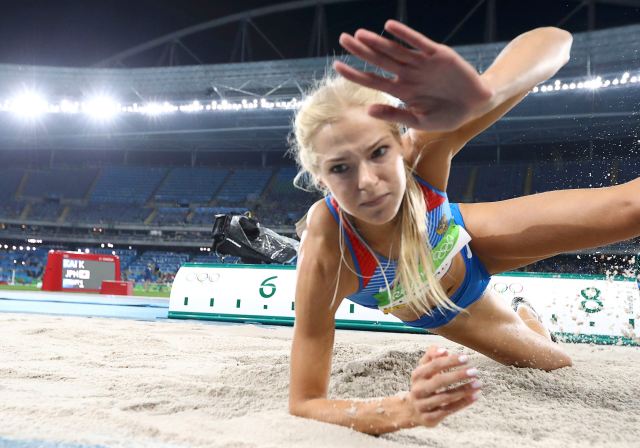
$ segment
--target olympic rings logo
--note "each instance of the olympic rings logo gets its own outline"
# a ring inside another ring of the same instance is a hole
[[[524,290],[524,286],[519,283],[505,284],[507,283],[497,283],[493,285],[493,290],[501,294],[505,293],[509,291],[514,294],[519,294]]]
[[[441,241],[432,251],[432,257],[438,260],[442,258],[445,258],[448,253],[453,249],[455,242],[453,235],[446,235]]]
[[[206,283],[204,282],[212,283],[216,282],[220,279],[221,275],[215,272],[189,272],[186,278],[187,282],[192,282],[196,281],[200,283]]]

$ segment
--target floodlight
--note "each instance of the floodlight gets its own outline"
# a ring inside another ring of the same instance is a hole
[[[8,103],[8,110],[21,118],[32,119],[39,117],[48,111],[48,105],[46,100],[38,91],[26,90],[14,96]]]
[[[82,111],[87,114],[96,121],[111,121],[121,110],[120,104],[110,97],[101,95],[91,98],[87,101],[82,103]]]

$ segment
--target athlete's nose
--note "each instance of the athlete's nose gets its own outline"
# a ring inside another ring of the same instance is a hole
[[[358,174],[358,188],[361,190],[366,190],[376,185],[378,181],[378,177],[375,171],[369,164],[365,162],[360,164]]]

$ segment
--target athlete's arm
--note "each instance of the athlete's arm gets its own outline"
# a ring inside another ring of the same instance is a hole
[[[506,46],[493,63],[480,77],[493,92],[492,98],[487,104],[488,112],[469,121],[454,131],[435,133],[425,132],[412,129],[408,137],[412,151],[412,159],[419,158],[416,168],[417,173],[439,189],[446,190],[451,160],[468,142],[493,124],[522,100],[533,87],[553,76],[569,59],[572,38],[571,34],[558,28],[547,27],[532,30],[517,37]]]
[[[336,293],[337,269],[340,259],[335,240],[326,237],[326,232],[318,232],[318,224],[325,219],[316,219],[318,214],[329,214],[325,209],[319,213],[310,213],[309,224],[300,247],[296,291],[296,317],[292,347],[289,410],[294,415],[349,427],[362,432],[373,434],[381,434],[419,425],[434,426],[448,415],[473,403],[472,395],[478,390],[467,384],[451,390],[435,392],[471,377],[465,369],[449,370],[466,363],[457,357],[435,352],[432,347],[412,376],[412,391],[408,394],[362,401],[327,399],[335,330],[335,313],[343,296],[350,294],[358,286],[355,276],[342,275]]]

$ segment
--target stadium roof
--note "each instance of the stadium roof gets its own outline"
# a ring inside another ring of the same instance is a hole
[[[49,100],[69,99],[78,101],[97,92],[105,92],[124,103],[143,103],[153,101],[213,101],[267,98],[276,101],[297,96],[326,71],[330,57],[219,64],[203,64],[134,68],[77,68],[6,64],[0,65],[0,105],[13,92],[22,87],[36,88],[45,92]],[[13,120],[0,120],[0,149],[124,148],[212,151],[224,150],[282,151],[290,128],[291,110],[271,110],[228,113],[181,114],[151,119],[142,116],[128,117],[105,126],[85,123],[77,117],[56,116],[45,118],[36,125],[21,125]],[[515,142],[542,142],[583,139],[590,134],[624,136],[637,134],[637,115],[640,102],[639,83],[629,87],[619,86],[605,91],[559,91],[544,95],[532,95],[498,124],[473,142],[484,145]],[[631,70],[635,76],[640,68],[640,24],[576,34],[571,61],[558,75],[562,83],[585,81],[599,75],[611,75],[611,80]],[[504,41],[454,47],[480,70],[486,68],[504,45]],[[364,0],[323,2],[328,9],[368,5],[374,17],[383,10],[378,4],[395,5],[398,16],[412,17],[418,5],[411,1],[375,2]],[[598,7],[619,7],[637,16],[639,1],[611,0],[592,3]],[[247,2],[268,6],[252,10],[254,15],[279,7],[307,6],[308,1],[302,0],[295,2]],[[490,0],[473,2],[460,2],[472,7],[466,12],[470,19],[483,7],[488,14]],[[563,17],[568,24],[589,5],[570,1],[574,8]],[[284,23],[294,18],[281,12],[272,14]],[[122,57],[122,63],[146,52],[141,50]],[[507,7],[511,2],[500,0],[495,5]],[[345,26],[358,20],[345,17]],[[457,28],[461,31],[467,24],[463,19]],[[534,4],[544,6],[542,1]]]
[[[396,17],[439,41],[457,46],[510,40],[518,34],[538,26],[562,26],[574,33],[640,23],[640,0],[541,0],[531,1],[509,0],[249,0],[232,1],[172,0],[112,0],[108,2],[23,0],[18,2],[3,2],[0,18],[0,63],[85,67],[102,63],[111,66],[146,67],[221,63],[316,57],[343,53],[336,41],[341,31],[352,32],[359,27],[381,30],[385,19]]]

